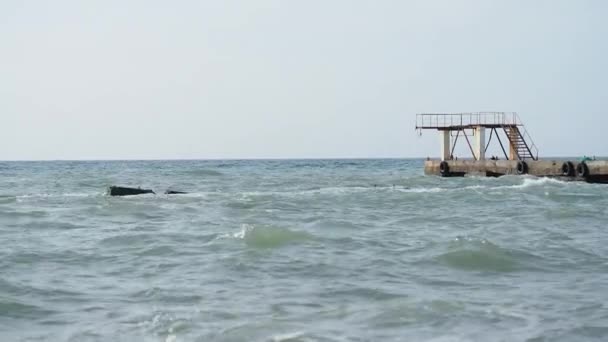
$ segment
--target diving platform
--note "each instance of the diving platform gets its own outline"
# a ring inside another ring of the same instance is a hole
[[[538,149],[517,113],[511,112],[479,112],[475,113],[425,113],[416,115],[416,129],[421,135],[423,130],[435,130],[439,132],[441,149],[440,160],[427,159],[425,163],[425,174],[447,177],[478,176],[498,177],[505,175],[529,175],[595,183],[608,183],[608,161],[600,161],[585,159],[578,162],[567,160],[540,160]],[[454,157],[454,151],[459,139],[467,144],[471,153],[471,158],[460,158]],[[497,141],[504,155],[504,159],[493,156],[490,160],[486,158],[486,152],[493,139]]]
[[[538,160],[538,150],[517,113],[497,112],[479,112],[475,113],[450,113],[416,114],[416,130],[420,131],[431,129],[439,131],[441,138],[441,156],[442,160],[452,159],[455,146],[461,136],[467,143],[475,160],[485,160],[485,153],[493,137],[498,140],[506,160]],[[505,144],[502,140],[499,133],[504,133]],[[474,145],[470,141],[469,137],[474,137]],[[489,138],[486,142],[486,134],[489,130]],[[453,143],[450,137],[454,136]]]

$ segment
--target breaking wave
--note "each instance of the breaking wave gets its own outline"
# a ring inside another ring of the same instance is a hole
[[[231,237],[244,240],[247,246],[258,248],[274,248],[281,247],[286,245],[311,240],[315,237],[307,232],[290,230],[290,229],[271,226],[256,226],[247,224],[243,224],[239,232],[228,235]]]
[[[215,170],[207,169],[193,169],[195,170],[190,170],[184,171],[185,174],[193,176],[221,176],[225,175],[221,172]]]
[[[477,271],[512,272],[520,269],[527,268],[528,261],[532,256],[522,252],[510,250],[499,246],[485,239],[476,239],[459,237],[449,243],[447,250],[436,257],[439,262],[449,267],[466,270]]]

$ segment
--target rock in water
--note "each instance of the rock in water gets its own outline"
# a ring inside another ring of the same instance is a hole
[[[152,193],[150,194],[155,194],[155,192],[149,189],[134,188],[124,187],[114,186],[112,186],[108,188],[108,194],[111,196],[125,196],[134,195],[147,194]]]
[[[165,194],[187,194],[187,192],[175,191],[171,190],[167,190],[166,192],[165,190]]]

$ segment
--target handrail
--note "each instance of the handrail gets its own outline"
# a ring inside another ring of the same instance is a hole
[[[511,127],[516,126],[519,130],[522,137],[527,144],[532,157],[537,160],[538,158],[538,149],[529,134],[519,116],[516,112],[473,112],[469,113],[422,113],[416,115],[416,130],[429,129],[456,129],[471,128],[475,126],[494,126]]]
[[[531,136],[528,132],[523,124],[522,124],[520,128],[519,128],[521,136],[527,144],[530,151],[534,160],[538,160],[538,149],[535,144]],[[521,121],[519,117],[515,112],[515,116],[520,123]]]
[[[491,125],[510,125],[521,126],[522,124],[515,112],[477,112],[475,113],[429,113],[417,114],[416,121],[416,129],[439,128],[447,128],[451,126],[462,126]]]

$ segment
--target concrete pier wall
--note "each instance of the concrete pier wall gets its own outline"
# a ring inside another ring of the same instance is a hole
[[[588,161],[584,163],[587,164],[589,170],[589,174],[592,175],[597,175],[608,174],[608,161],[604,160],[600,161]]]
[[[488,176],[495,177],[505,175],[522,175],[527,174],[540,177],[544,177],[561,178],[567,180],[572,180],[585,181],[595,183],[608,183],[608,161],[585,161],[586,168],[581,167],[577,161],[557,160],[526,160],[525,164],[516,160],[451,160],[443,161],[443,167],[441,160],[427,160],[425,163],[425,174],[449,177],[476,176]],[[581,171],[585,171],[584,175]]]

